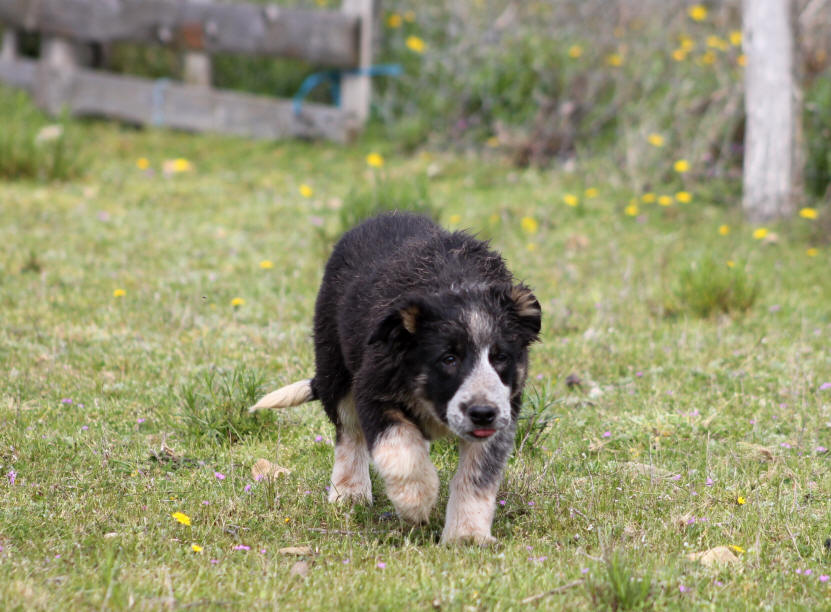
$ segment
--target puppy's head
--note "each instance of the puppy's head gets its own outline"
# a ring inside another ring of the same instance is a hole
[[[530,289],[520,284],[466,288],[428,296],[407,296],[391,307],[370,338],[370,343],[383,342],[398,357],[398,380],[407,381],[409,393],[421,409],[426,408],[457,435],[468,440],[484,440],[510,425],[513,418],[511,401],[521,393],[526,378],[528,345],[539,337],[542,310]]]

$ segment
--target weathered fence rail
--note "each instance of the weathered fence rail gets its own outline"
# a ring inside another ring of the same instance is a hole
[[[164,79],[155,80],[112,73],[84,66],[81,54],[77,53],[78,44],[124,42],[165,45],[190,54],[234,53],[295,58],[331,68],[356,69],[370,65],[371,0],[345,0],[342,11],[309,11],[266,5],[208,3],[200,0],[0,0],[0,23],[5,24],[6,35],[0,56],[0,81],[31,91],[39,105],[54,114],[64,108],[77,115],[101,115],[141,124],[161,125],[188,130],[226,132],[263,138],[298,137],[324,137],[341,141],[348,140],[360,129],[367,115],[369,102],[368,75],[357,73],[345,77],[341,107],[305,103],[297,114],[289,101],[212,88],[195,78],[196,85]],[[17,31],[36,31],[43,35],[40,60],[19,57],[16,50]]]

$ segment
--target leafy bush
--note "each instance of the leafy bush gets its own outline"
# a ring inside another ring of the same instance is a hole
[[[675,294],[682,306],[698,316],[705,317],[717,312],[730,313],[743,313],[753,305],[759,293],[759,286],[757,280],[751,278],[742,265],[718,261],[709,255],[693,261],[680,271]]]
[[[0,177],[11,180],[24,179],[51,180],[63,180],[79,175],[84,164],[79,156],[71,126],[63,117],[56,123],[34,107],[27,93],[0,87],[0,116],[4,117],[3,126],[0,130]]]
[[[179,391],[183,421],[187,431],[190,435],[220,443],[233,443],[248,435],[258,433],[265,426],[273,422],[273,415],[267,411],[250,414],[248,410],[259,398],[263,379],[261,374],[241,366],[231,372],[212,369],[205,372],[197,382],[183,385]]]
[[[636,576],[632,570],[632,564],[617,553],[613,553],[606,558],[605,565],[606,573],[600,578],[593,579],[589,586],[595,606],[605,610],[641,610],[649,608],[652,588],[652,581],[650,576]]]

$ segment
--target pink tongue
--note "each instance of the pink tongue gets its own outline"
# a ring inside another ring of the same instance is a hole
[[[481,438],[489,437],[495,433],[495,429],[477,429],[472,432],[474,436]]]

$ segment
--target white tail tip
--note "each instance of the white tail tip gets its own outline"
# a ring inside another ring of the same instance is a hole
[[[311,379],[305,379],[283,387],[266,395],[250,408],[248,412],[254,412],[261,409],[274,409],[295,406],[312,400],[314,396],[311,386]]]

